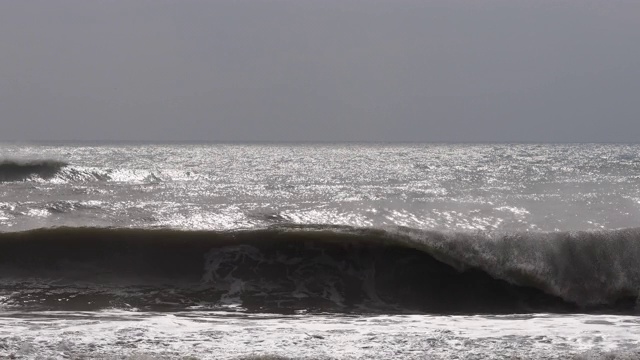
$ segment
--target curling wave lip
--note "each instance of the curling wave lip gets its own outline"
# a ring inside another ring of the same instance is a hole
[[[476,234],[427,231],[405,228],[376,229],[321,225],[278,225],[263,229],[226,232],[103,228],[59,228],[0,234],[1,295],[5,306],[44,309],[82,310],[118,307],[148,310],[180,310],[197,308],[289,313],[302,310],[310,312],[484,314],[543,312],[569,312],[635,313],[640,282],[638,265],[640,229],[594,232],[556,233]]]

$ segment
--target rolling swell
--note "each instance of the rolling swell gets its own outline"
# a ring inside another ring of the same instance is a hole
[[[44,179],[49,179],[55,176],[63,167],[68,166],[65,162],[54,160],[0,160],[0,182],[19,181],[27,180],[35,175]]]
[[[64,161],[54,160],[0,160],[0,182],[8,182],[38,180],[50,180],[54,179],[60,182],[81,182],[104,181],[112,181],[138,183],[157,183],[163,180],[153,172],[147,170],[133,169],[129,170],[125,169],[99,168],[79,166],[72,166]]]
[[[229,232],[90,228],[59,228],[0,234],[0,305],[60,309],[92,309],[108,307],[131,307],[141,309],[227,308],[254,311],[290,312],[295,311],[472,313],[555,312],[635,312],[640,281],[638,260],[640,231],[635,229],[600,232],[492,234],[447,233],[398,228],[384,230],[321,226],[279,226],[266,229]]]

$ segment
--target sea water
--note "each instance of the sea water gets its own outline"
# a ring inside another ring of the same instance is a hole
[[[640,286],[640,146],[595,144],[479,144],[20,144],[0,144],[0,355],[19,358],[177,358],[226,359],[271,357],[320,359],[493,359],[636,358],[640,355],[639,296]]]

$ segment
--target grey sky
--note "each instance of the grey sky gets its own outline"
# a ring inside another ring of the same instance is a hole
[[[144,1],[140,0],[8,0],[0,2],[0,140],[199,140],[228,141],[548,141],[638,142],[640,138],[640,0],[475,1],[313,0]]]

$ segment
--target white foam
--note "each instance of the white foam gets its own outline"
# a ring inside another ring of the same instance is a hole
[[[276,316],[269,314],[235,314],[227,312],[187,312],[167,314],[114,311],[105,311],[100,313],[76,312],[0,313],[0,355],[7,356],[14,354],[23,358],[117,358],[136,357],[177,359],[192,356],[201,359],[233,359],[243,356],[268,354],[298,358],[377,359],[456,359],[463,358],[500,359],[519,358],[523,359],[562,358],[598,359],[608,354],[624,354],[640,350],[640,339],[637,335],[640,324],[640,319],[632,316],[574,315],[450,316],[405,315],[385,316],[296,315],[288,316]]]

